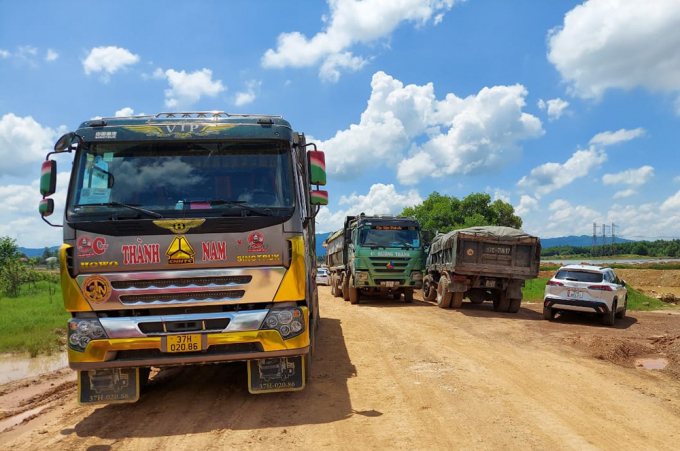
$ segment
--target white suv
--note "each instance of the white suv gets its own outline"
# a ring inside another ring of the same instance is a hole
[[[544,319],[549,320],[554,319],[556,313],[563,310],[598,313],[603,315],[602,323],[607,326],[613,326],[617,317],[621,319],[625,317],[627,306],[627,293],[625,281],[619,279],[611,268],[585,265],[568,265],[560,268],[552,279],[547,282],[545,291],[543,313]]]

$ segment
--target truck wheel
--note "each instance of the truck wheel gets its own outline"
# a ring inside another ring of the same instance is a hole
[[[350,300],[349,293],[349,278],[346,274],[343,279],[342,290],[342,296],[345,301],[349,301]]]
[[[150,367],[142,367],[144,368],[139,368],[139,387],[141,391],[143,389],[148,385],[151,369]]]
[[[437,297],[437,291],[435,283],[429,275],[425,277],[423,288],[423,299],[430,302],[435,300]]]
[[[412,303],[413,301],[414,289],[410,288],[406,288],[404,292],[404,302],[407,303]]]
[[[448,277],[443,274],[439,281],[437,288],[437,293],[436,298],[438,307],[444,309],[451,307],[452,295],[448,290]]]
[[[401,298],[401,294],[400,292],[396,292],[391,294],[391,298],[394,300],[399,300]]]
[[[505,290],[499,292],[497,300],[494,300],[494,310],[501,312],[507,312],[509,308],[510,304],[510,300],[507,298],[507,294]]]
[[[510,313],[516,313],[519,311],[521,303],[521,299],[520,299],[514,298],[516,299],[510,299],[510,301],[508,311]]]
[[[460,308],[462,305],[465,293],[463,292],[453,292],[452,308]]]
[[[337,292],[335,276],[333,275],[331,275],[330,280],[331,294],[333,297],[337,297]]]
[[[354,280],[352,280],[348,289],[349,293],[349,300],[352,305],[355,305],[359,303],[360,299],[360,289],[354,286]]]
[[[553,321],[555,317],[557,312],[552,308],[548,307],[544,307],[543,310],[543,317],[544,319],[549,321]]]
[[[608,326],[612,326],[614,325],[616,320],[616,316],[617,302],[615,301],[610,312],[604,314],[602,321],[603,325]]]

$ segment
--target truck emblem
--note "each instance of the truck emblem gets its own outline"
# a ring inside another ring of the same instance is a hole
[[[205,222],[205,219],[170,219],[166,220],[153,220],[154,224],[160,227],[171,231],[177,234],[183,233],[193,228],[197,227],[201,225]]]
[[[259,232],[252,232],[248,238],[248,252],[265,252],[264,244],[265,240],[263,235]]]
[[[474,250],[472,249],[468,249],[466,252],[468,256],[473,256],[474,254]]]
[[[108,300],[111,294],[111,287],[108,281],[105,277],[96,275],[86,278],[82,286],[82,292],[86,299],[97,304],[105,302]]]
[[[394,265],[392,261],[391,261],[387,263],[387,269],[394,269]]]
[[[230,129],[236,127],[238,124],[223,124],[207,125],[184,123],[186,124],[150,125],[131,125],[121,127],[127,130],[138,133],[142,133],[150,137],[166,138],[169,137],[184,139],[194,136],[203,136],[218,135],[221,131]]]
[[[195,252],[187,239],[184,235],[176,236],[171,243],[166,252],[166,256],[168,257],[168,264],[193,264]]]

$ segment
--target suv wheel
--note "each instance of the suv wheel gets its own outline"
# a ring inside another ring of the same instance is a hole
[[[553,308],[547,307],[544,306],[543,311],[543,317],[544,319],[549,321],[553,321],[555,317],[557,312]]]
[[[608,326],[613,326],[615,323],[616,318],[617,302],[615,301],[610,312],[605,313],[602,319],[602,321],[603,325]]]
[[[626,315],[627,311],[627,295],[626,298],[624,300],[624,306],[622,311],[616,313],[616,318],[619,319],[624,319]]]

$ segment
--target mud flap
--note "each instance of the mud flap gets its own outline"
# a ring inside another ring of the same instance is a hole
[[[248,361],[248,377],[249,385],[248,389],[251,394],[259,394],[264,393],[302,390],[305,386],[305,365],[303,356],[294,356],[296,357],[270,358]]]
[[[121,369],[107,369],[83,371],[78,371],[78,400],[79,404],[95,404],[128,403],[136,402],[139,398],[139,368],[123,368]]]

